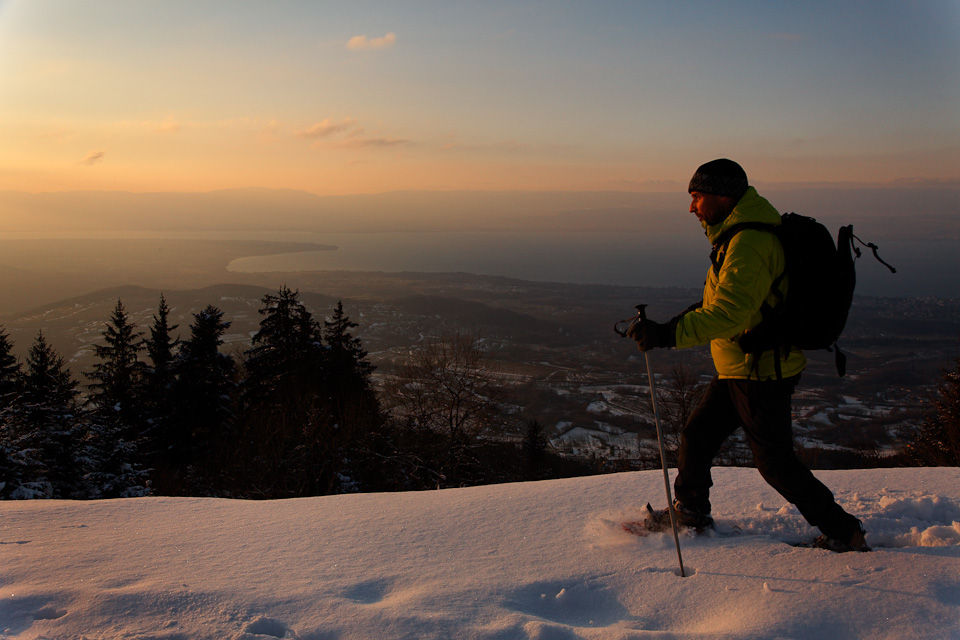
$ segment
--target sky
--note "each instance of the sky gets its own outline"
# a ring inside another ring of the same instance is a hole
[[[197,191],[247,187],[298,189],[322,195],[377,193],[398,190],[591,190],[664,191],[682,189],[698,164],[717,157],[735,158],[755,182],[900,184],[960,182],[960,4],[953,0],[886,1],[812,0],[803,2],[650,0],[571,2],[564,0],[405,1],[97,0],[0,0],[0,188],[37,192],[84,190]]]

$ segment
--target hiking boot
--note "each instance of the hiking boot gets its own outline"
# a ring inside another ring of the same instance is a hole
[[[709,512],[704,513],[690,509],[685,506],[676,498],[673,504],[678,526],[694,529],[699,533],[714,528],[714,521]]]
[[[866,552],[871,550],[865,539],[865,532],[861,524],[858,523],[858,529],[845,541],[830,537],[826,535],[818,536],[814,542],[813,546],[839,553],[850,552]]]
[[[678,529],[693,529],[697,534],[714,528],[714,522],[710,514],[702,514],[686,508],[675,499],[674,504],[674,511],[677,523]],[[655,510],[647,503],[644,525],[648,531],[658,531],[669,530],[671,526],[670,513],[668,509],[661,509]]]

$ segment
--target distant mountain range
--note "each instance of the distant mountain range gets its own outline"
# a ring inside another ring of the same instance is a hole
[[[93,237],[135,235],[158,236],[187,233],[334,232],[377,231],[538,231],[689,231],[687,194],[680,192],[665,193],[520,191],[403,191],[366,195],[320,196],[302,191],[250,188],[197,193],[144,193],[85,191],[40,193],[0,190],[0,236],[55,234],[59,237]],[[760,190],[781,211],[793,210],[832,223],[851,223],[869,230],[872,238],[960,240],[960,187],[951,183],[879,187],[812,186],[808,187],[780,186]]]

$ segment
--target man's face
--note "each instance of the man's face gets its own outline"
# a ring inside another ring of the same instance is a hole
[[[726,196],[720,196],[713,194],[707,194],[697,191],[691,192],[692,200],[690,207],[690,212],[695,214],[699,220],[711,226],[718,224],[724,220],[731,212],[736,203],[732,197]]]

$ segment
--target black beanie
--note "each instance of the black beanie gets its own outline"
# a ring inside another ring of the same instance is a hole
[[[739,199],[748,188],[748,180],[745,172],[739,164],[727,159],[719,159],[700,165],[689,183],[688,192],[698,191],[702,193],[723,196],[729,196]]]

